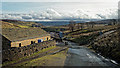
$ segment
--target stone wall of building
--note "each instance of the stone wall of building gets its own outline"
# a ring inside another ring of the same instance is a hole
[[[10,49],[11,48],[10,43],[11,43],[8,39],[3,36],[2,37],[1,39],[2,43],[2,50]]]
[[[30,42],[38,43],[38,40],[41,39],[44,41],[50,40],[51,39],[50,36],[47,36],[43,37],[31,39],[24,40],[15,42],[11,42],[11,47],[20,47],[19,44],[21,44],[21,46],[31,45],[30,44],[32,43]],[[47,38],[48,38],[48,39],[47,40]]]
[[[55,46],[56,44],[57,43],[53,40],[49,40],[51,41],[47,41],[39,43],[34,44],[27,46],[20,47],[16,48],[9,49],[7,50],[3,50],[2,53],[2,58],[3,62],[7,61],[11,61],[16,60],[23,57],[32,55],[32,54],[37,52],[45,48],[52,47],[50,46]]]

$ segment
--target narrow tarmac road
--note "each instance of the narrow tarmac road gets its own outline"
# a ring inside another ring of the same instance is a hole
[[[68,55],[65,61],[65,66],[104,66],[102,67],[106,66],[110,66],[110,68],[113,68],[115,65],[116,67],[116,65],[112,63],[107,59],[105,59],[105,58],[101,56],[96,54],[86,47],[84,46],[77,46],[77,44],[71,42],[67,43],[70,44],[68,46],[70,47],[68,51]]]

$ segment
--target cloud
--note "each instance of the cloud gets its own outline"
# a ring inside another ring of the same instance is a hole
[[[79,9],[74,11],[63,13],[65,12],[57,12],[56,10],[52,9],[48,9],[42,12],[38,12],[38,13],[33,12],[29,14],[4,14],[0,15],[1,17],[2,15],[2,19],[9,19],[22,20],[26,20],[24,21],[30,20],[34,20],[32,21],[39,20],[74,20],[89,19],[116,19],[118,15],[117,14],[117,9],[109,9],[95,10],[89,10],[91,9],[87,10],[84,10],[80,9],[79,11]]]

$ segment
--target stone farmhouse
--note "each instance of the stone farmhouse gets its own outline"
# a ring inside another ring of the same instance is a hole
[[[20,47],[30,45],[36,43],[40,43],[51,39],[50,34],[47,33],[47,32],[40,28],[2,28],[2,48],[4,49],[8,49],[12,47]]]

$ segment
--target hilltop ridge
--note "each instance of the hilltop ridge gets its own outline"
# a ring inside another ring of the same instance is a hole
[[[16,20],[15,20],[4,19],[0,21],[1,23],[2,21],[2,28],[23,28],[36,27],[41,27],[42,25],[43,24],[32,22],[28,22]]]

